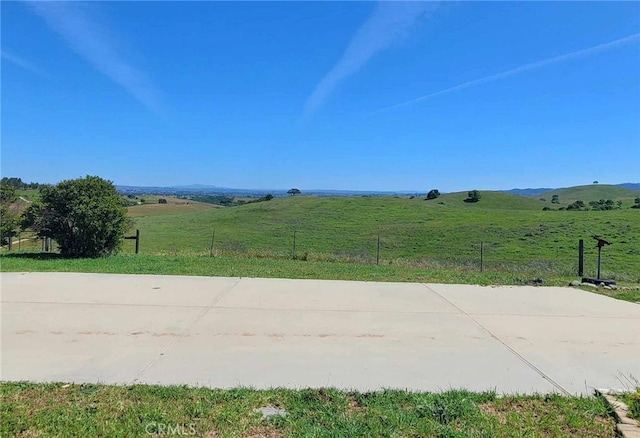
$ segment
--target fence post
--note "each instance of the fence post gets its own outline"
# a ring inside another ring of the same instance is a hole
[[[140,233],[139,229],[138,228],[136,231],[136,237],[135,250],[135,254],[138,254],[139,252]]]
[[[213,257],[214,242],[215,234],[215,227],[212,232],[212,235],[210,249],[210,257]]]
[[[293,235],[293,244],[292,255],[292,259],[295,260],[296,258],[296,234],[297,230],[294,230]]]
[[[578,276],[582,277],[583,276],[584,256],[584,243],[583,239],[579,239],[579,247],[578,272]]]
[[[18,251],[22,250],[21,249],[21,232],[19,232],[18,237]]]
[[[483,270],[483,241],[481,241],[480,244],[480,271],[482,274]]]
[[[377,250],[376,261],[376,265],[379,265],[380,247],[380,232],[378,228],[377,243]]]

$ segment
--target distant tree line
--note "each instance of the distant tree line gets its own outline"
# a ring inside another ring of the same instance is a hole
[[[0,185],[7,186],[20,190],[33,189],[37,189],[41,186],[46,185],[44,184],[34,182],[28,183],[23,182],[20,177],[3,177],[0,181]]]
[[[597,201],[589,201],[588,204],[581,200],[577,200],[565,207],[558,208],[558,210],[579,211],[604,211],[622,209],[623,202],[619,200],[615,202],[610,199],[601,199]],[[640,198],[635,198],[634,203],[630,208],[640,208]],[[554,210],[546,205],[542,210],[547,211]]]
[[[259,198],[251,200],[237,199],[233,197],[224,195],[190,195],[186,198],[197,202],[208,203],[227,207],[243,205],[252,203],[269,201],[275,197],[271,193]]]

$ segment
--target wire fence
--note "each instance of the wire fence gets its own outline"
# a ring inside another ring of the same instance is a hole
[[[227,257],[289,259],[300,261],[352,263],[374,265],[391,265],[420,268],[539,273],[547,275],[574,276],[578,274],[578,238],[554,236],[544,239],[534,233],[524,233],[517,237],[505,235],[505,229],[483,229],[485,238],[465,238],[464,232],[452,235],[427,232],[415,235],[415,224],[398,223],[371,230],[363,230],[356,227],[274,227],[268,230],[260,229],[241,230],[225,228],[208,230],[180,229],[167,233],[151,230],[141,230],[139,245],[141,254],[170,256]],[[640,251],[638,245],[631,242],[620,242],[602,250],[602,273],[609,278],[621,280],[640,281]],[[42,252],[58,252],[58,247],[54,240],[43,240],[27,233],[14,238],[12,251]],[[589,238],[584,245],[584,276],[595,276],[597,268],[597,247]],[[124,240],[120,252],[127,254],[135,253],[136,240]]]
[[[173,256],[232,257],[286,259],[302,261],[337,262],[376,265],[397,265],[413,267],[489,271],[517,271],[561,275],[578,275],[578,237],[564,236],[552,236],[545,239],[534,233],[524,233],[517,237],[506,235],[503,229],[485,229],[485,238],[466,238],[463,232],[455,235],[429,233],[413,234],[414,224],[399,223],[374,230],[364,231],[355,227],[330,228],[323,227],[276,228],[268,230],[209,229],[198,232],[173,233],[169,236],[141,232],[141,253]],[[602,255],[603,273],[613,278],[624,279],[640,272],[640,252],[637,246],[622,243],[604,249]],[[595,275],[597,264],[597,247],[589,238],[584,246],[584,275]],[[132,252],[132,244],[124,252]]]

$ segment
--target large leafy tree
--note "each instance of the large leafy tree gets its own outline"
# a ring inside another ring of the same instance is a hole
[[[467,198],[463,201],[467,202],[472,203],[478,202],[481,198],[480,192],[477,190],[473,190],[468,192],[468,198]]]
[[[11,238],[16,235],[17,221],[17,212],[12,208],[12,204],[17,200],[15,190],[11,185],[3,183],[0,184],[0,243],[3,244],[8,243]]]
[[[96,176],[87,176],[83,178],[62,181],[56,185],[40,187],[40,200],[31,204],[23,214],[22,226],[34,229],[40,236],[50,237],[56,241],[63,256],[93,258],[111,255],[119,250],[122,239],[129,226],[122,200],[112,183]]]
[[[428,200],[430,200],[438,198],[440,195],[440,193],[438,189],[433,189],[429,191],[425,199]]]

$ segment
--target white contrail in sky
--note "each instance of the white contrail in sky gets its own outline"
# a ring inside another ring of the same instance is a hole
[[[410,2],[381,1],[376,6],[374,11],[358,30],[349,43],[341,58],[317,85],[314,91],[308,98],[304,107],[304,119],[311,117],[325,102],[342,81],[359,71],[375,55],[388,47],[410,32],[424,14],[435,6],[435,2],[409,1]]]
[[[438,91],[416,98],[371,112],[367,115],[372,115],[401,107],[437,96],[489,82],[508,77],[516,74],[573,59],[592,55],[604,51],[612,49],[618,46],[640,40],[640,33],[636,33],[623,38],[566,54],[531,63],[502,72],[474,80],[452,87]]]
[[[3,50],[0,50],[0,53],[3,58],[24,69],[42,76],[46,76],[48,75],[33,64],[13,54],[7,52]]]
[[[131,95],[146,107],[154,112],[159,113],[159,101],[155,91],[142,72],[123,59],[122,55],[118,53],[115,42],[108,31],[104,28],[90,16],[87,4],[71,2],[29,1],[26,3],[41,17],[45,20],[49,27],[62,36],[73,50],[85,59],[96,69],[124,88]]]

